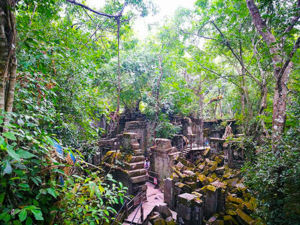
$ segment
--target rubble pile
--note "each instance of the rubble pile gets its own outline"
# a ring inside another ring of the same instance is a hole
[[[154,207],[154,208],[151,212],[146,219],[143,224],[152,225],[174,225],[176,224],[173,218],[172,213],[166,205],[158,205]]]
[[[208,147],[204,152],[202,157],[194,164],[181,158],[177,159],[176,163],[173,167],[173,173],[171,177],[165,180],[164,187],[165,201],[169,207],[177,212],[177,222],[180,224],[214,224],[218,225],[237,224],[247,225],[254,224],[260,224],[259,221],[249,216],[253,213],[256,207],[256,200],[247,190],[243,182],[244,181],[239,170],[233,169],[224,164],[224,156],[221,151],[220,154],[212,154]]]

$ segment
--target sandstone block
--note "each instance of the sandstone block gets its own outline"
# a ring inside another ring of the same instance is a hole
[[[239,222],[244,225],[252,225],[252,224],[254,225],[255,223],[255,221],[249,216],[241,210],[239,209],[237,209],[236,212],[237,217]]]
[[[148,176],[146,175],[141,175],[143,176],[132,177],[130,178],[131,182],[135,184],[135,183],[139,183],[148,181]]]
[[[143,161],[141,162],[129,163],[125,163],[125,169],[127,170],[131,170],[140,169],[144,168],[144,163]]]
[[[165,178],[164,185],[164,201],[167,205],[169,207],[172,209],[173,209],[175,204],[174,199],[175,198],[174,194],[174,190],[175,186],[174,187],[174,182],[171,178],[167,178],[166,180]]]

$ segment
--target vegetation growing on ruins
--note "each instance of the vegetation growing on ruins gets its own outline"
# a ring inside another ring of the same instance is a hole
[[[0,5],[1,14],[0,45],[0,111],[0,224],[98,224],[111,223],[126,198],[126,187],[114,179],[104,170],[89,163],[98,148],[98,138],[120,132],[120,117],[142,113],[150,125],[151,144],[155,138],[171,138],[180,132],[181,126],[171,121],[177,116],[200,119],[199,130],[203,133],[203,120],[226,119],[236,119],[243,136],[238,139],[245,150],[246,162],[242,169],[248,189],[258,199],[258,207],[254,214],[264,219],[266,224],[298,224],[300,219],[299,205],[300,145],[299,131],[300,107],[299,53],[300,39],[299,34],[300,0],[231,0],[196,0],[192,9],[179,8],[174,15],[157,25],[153,25],[147,38],[140,40],[135,36],[134,24],[139,18],[155,14],[159,9],[151,0],[106,0],[101,8],[88,7],[84,0],[1,0]],[[63,157],[59,157],[55,149],[57,145],[62,146]],[[105,121],[106,127],[98,125]],[[76,156],[76,164],[71,157]],[[199,143],[204,145],[202,138]]]

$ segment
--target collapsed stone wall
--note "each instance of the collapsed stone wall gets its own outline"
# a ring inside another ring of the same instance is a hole
[[[173,173],[171,177],[165,180],[164,185],[164,195],[165,201],[169,207],[177,212],[177,224],[258,224],[259,219],[252,219],[249,215],[254,212],[256,205],[256,200],[248,191],[243,183],[243,179],[239,170],[233,169],[224,164],[224,155],[222,151],[220,154],[214,154],[208,149],[200,160],[194,164],[183,159],[179,158],[173,168]]]
[[[140,145],[140,147],[144,154],[145,155],[147,154],[147,150],[149,145],[150,145],[150,139],[151,135],[149,129],[148,123],[145,121],[129,121],[125,123],[125,125],[124,132],[129,133],[136,133],[137,135],[137,139]]]

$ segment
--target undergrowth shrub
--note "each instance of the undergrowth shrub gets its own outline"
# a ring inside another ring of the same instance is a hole
[[[28,225],[35,224],[100,224],[111,221],[116,214],[115,208],[122,204],[124,200],[126,189],[121,184],[114,181],[110,175],[105,176],[99,173],[100,169],[92,173],[89,170],[81,168],[77,169],[77,175],[69,176],[63,171],[71,165],[55,159],[57,155],[53,145],[53,141],[49,134],[45,133],[45,130],[41,129],[37,120],[31,116],[14,114],[6,115],[3,112],[0,116],[0,126],[3,131],[0,136],[0,224],[10,225],[11,224],[15,225],[24,224]],[[9,118],[10,123],[4,122],[4,117]],[[76,156],[77,161],[81,161],[79,156]],[[76,166],[81,166],[78,162]]]
[[[289,119],[290,126],[282,139],[278,149],[274,150],[271,144],[267,144],[263,147],[260,148],[255,158],[252,162],[248,162],[244,168],[244,171],[246,175],[246,182],[259,201],[259,206],[256,212],[258,214],[267,221],[267,224],[279,224],[292,225],[299,224],[300,218],[300,165],[300,126],[299,122],[300,116],[300,97],[294,106],[291,108],[289,112],[291,116]]]

